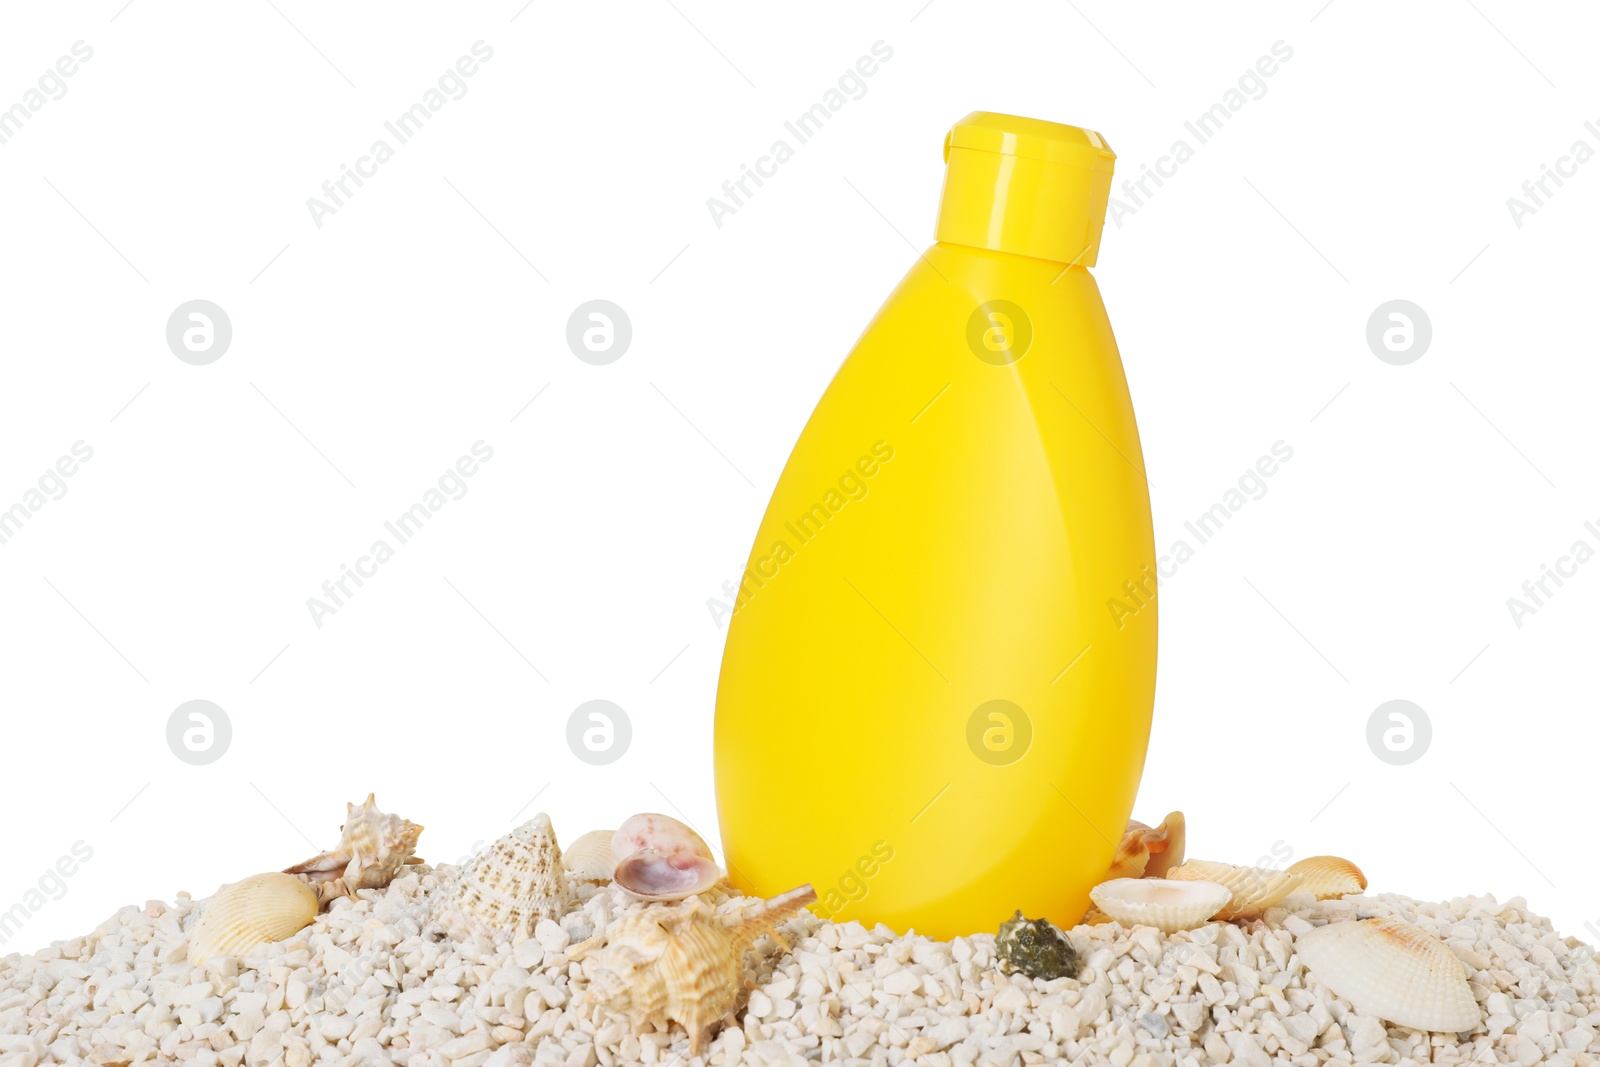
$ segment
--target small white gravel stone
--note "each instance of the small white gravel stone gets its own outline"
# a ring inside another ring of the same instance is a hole
[[[563,952],[571,943],[571,938],[565,929],[555,922],[549,919],[540,921],[535,929],[535,938],[544,951],[551,953]]]
[[[587,962],[566,957],[574,943],[644,907],[613,889],[582,889],[578,909],[514,946],[445,931],[436,917],[457,870],[424,866],[359,899],[338,901],[301,935],[246,957],[189,964],[185,938],[199,910],[191,898],[123,909],[91,934],[0,961],[0,1067],[79,1062],[102,1065],[182,1062],[204,1067],[727,1067],[840,1063],[844,1067],[1041,1067],[1053,1063],[1162,1067],[1447,1063],[1600,1067],[1600,966],[1592,948],[1558,934],[1521,901],[1470,896],[1432,904],[1389,894],[1317,903],[1304,894],[1250,923],[1216,923],[1169,937],[1149,927],[1081,926],[1068,933],[1086,964],[1078,978],[1043,982],[997,971],[992,934],[941,941],[803,916],[785,925],[789,954],[764,941],[747,961],[748,1000],[694,1062],[683,1029],[634,1031],[627,1016],[609,1015],[590,999]],[[1394,916],[1432,931],[1461,959],[1484,1010],[1483,1026],[1466,1035],[1418,1033],[1363,1014],[1315,980],[1294,951],[1294,939],[1322,925],[1368,915]],[[707,902],[734,910],[741,902],[713,891]]]

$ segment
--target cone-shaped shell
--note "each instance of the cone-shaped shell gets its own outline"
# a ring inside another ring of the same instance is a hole
[[[616,884],[640,899],[656,902],[672,902],[708,890],[722,880],[723,875],[705,841],[692,829],[678,820],[656,813],[643,813],[627,819],[613,836],[612,851],[617,860],[613,875]]]
[[[560,849],[548,815],[540,813],[490,846],[463,869],[453,897],[454,908],[471,923],[496,936],[507,936],[516,942],[532,936],[538,923],[543,919],[559,920],[572,904],[573,896],[562,862]]]
[[[1470,987],[1465,966],[1444,943],[1417,926],[1393,919],[1375,918],[1358,921],[1333,923],[1299,936],[1294,947],[1312,975],[1359,1011],[1398,1025],[1423,1030],[1457,1033],[1477,1029],[1483,1016]]]
[[[1319,901],[1362,892],[1367,886],[1367,879],[1361,870],[1351,861],[1335,856],[1313,856],[1298,861],[1286,869],[1292,874],[1299,874],[1303,879],[1298,891],[1312,893]]]
[[[615,831],[610,830],[596,830],[583,834],[562,851],[563,864],[573,881],[602,884],[612,881],[616,865],[616,859],[611,847]]]
[[[1231,891],[1232,897],[1214,917],[1220,920],[1248,919],[1258,917],[1269,907],[1282,900],[1301,885],[1302,876],[1294,873],[1201,860],[1190,860],[1168,872],[1169,879],[1208,881],[1223,885]]]
[[[1151,878],[1121,878],[1107,881],[1090,890],[1091,899],[1107,917],[1125,927],[1141,925],[1154,927],[1168,934],[1196,928],[1206,923],[1231,900],[1233,893],[1227,887],[1206,881]]]
[[[214,956],[242,956],[265,944],[289,938],[314,921],[320,908],[316,894],[305,882],[289,874],[275,872],[255,875],[222,887],[206,905],[189,935],[189,961],[198,964]]]

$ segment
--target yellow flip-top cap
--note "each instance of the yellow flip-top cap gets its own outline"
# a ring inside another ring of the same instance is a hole
[[[999,113],[972,112],[953,127],[945,141],[946,176],[935,239],[1086,267],[1095,265],[1108,201],[1115,155],[1097,132],[1073,126]]]

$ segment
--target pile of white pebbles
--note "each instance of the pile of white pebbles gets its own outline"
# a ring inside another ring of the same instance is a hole
[[[560,924],[543,922],[535,938],[513,946],[450,939],[430,918],[455,869],[422,867],[357,900],[341,899],[299,935],[242,959],[188,963],[185,934],[198,909],[189,898],[125,908],[91,934],[0,961],[0,1067],[54,1063],[227,1065],[471,1067],[833,1063],[962,1067],[1066,1062],[1134,1067],[1212,1064],[1435,1063],[1600,1064],[1600,968],[1592,948],[1558,934],[1519,899],[1463,898],[1435,905],[1388,894],[1322,902],[1295,896],[1249,925],[1218,923],[1168,937],[1149,927],[1082,926],[1070,934],[1085,963],[1079,978],[1044,982],[997,971],[992,934],[944,942],[804,916],[786,925],[791,954],[763,939],[747,1008],[693,1059],[683,1029],[635,1034],[627,1021],[585,1004],[581,966],[567,957],[569,947],[636,909],[611,888],[594,891]],[[1386,1025],[1344,1003],[1305,970],[1294,950],[1294,937],[1331,919],[1390,915],[1422,926],[1446,941],[1466,965],[1486,1020],[1469,1035],[1432,1034]]]

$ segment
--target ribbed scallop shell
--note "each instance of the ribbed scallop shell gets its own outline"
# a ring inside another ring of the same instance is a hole
[[[1207,881],[1152,878],[1118,878],[1102,883],[1090,890],[1090,898],[1108,918],[1128,928],[1138,925],[1151,926],[1169,934],[1196,928],[1206,923],[1231,900],[1233,893],[1227,887]]]
[[[288,939],[314,921],[320,908],[316,893],[303,881],[289,874],[275,872],[255,875],[222,887],[206,905],[190,933],[188,959],[197,965],[214,956],[241,957],[264,944]]]
[[[1287,868],[1288,872],[1301,875],[1302,881],[1298,891],[1312,893],[1319,901],[1364,892],[1368,883],[1362,871],[1351,861],[1335,856],[1313,856],[1298,861]]]
[[[636,1031],[651,1026],[668,1027],[672,1021],[681,1024],[690,1036],[691,1056],[702,1052],[711,1028],[735,1011],[745,991],[743,958],[763,933],[777,937],[776,925],[818,898],[808,884],[764,902],[760,910],[741,918],[723,919],[697,898],[678,905],[650,905],[625,919],[602,938],[597,937],[568,951],[569,959],[581,959],[589,982],[584,998],[630,1018]]]
[[[616,861],[612,848],[614,830],[595,830],[584,834],[569,845],[563,852],[563,863],[570,877],[575,881],[599,884],[609,883],[614,876]]]
[[[496,936],[506,936],[517,942],[531,937],[539,921],[546,919],[557,920],[569,909],[574,899],[562,862],[561,852],[548,815],[541,813],[503,837],[471,861],[462,872],[452,898],[453,907],[472,924]]]
[[[1332,923],[1299,936],[1294,947],[1312,975],[1360,1011],[1390,1023],[1422,1030],[1457,1033],[1476,1029],[1484,1018],[1470,987],[1465,966],[1444,943],[1417,926],[1393,919],[1375,918],[1351,922]]]
[[[1269,907],[1282,900],[1301,885],[1302,875],[1281,871],[1235,865],[1211,861],[1191,860],[1167,872],[1170,879],[1214,882],[1228,888],[1232,894],[1230,901],[1213,916],[1220,920],[1248,919],[1258,917]]]

